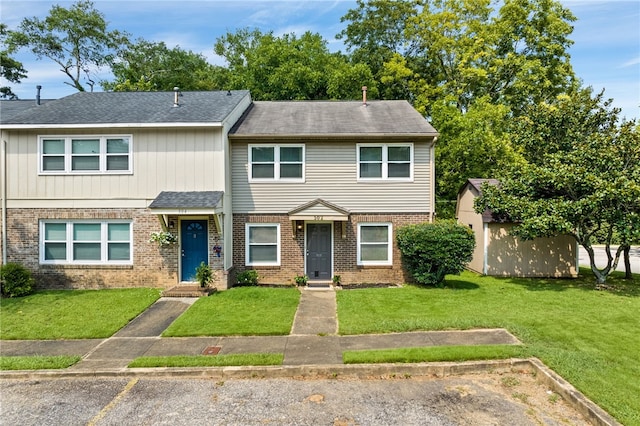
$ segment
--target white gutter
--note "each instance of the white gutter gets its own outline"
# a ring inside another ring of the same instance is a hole
[[[2,173],[0,176],[0,197],[2,201],[1,211],[2,225],[2,239],[1,243],[2,259],[0,265],[5,265],[7,262],[7,220],[7,173],[6,151],[7,141],[3,139],[0,145],[0,162]]]
[[[103,128],[219,128],[223,127],[223,123],[219,122],[165,122],[161,123],[98,123],[76,124],[51,124],[47,123],[31,124],[3,124],[3,129],[18,130],[47,129],[80,129]]]

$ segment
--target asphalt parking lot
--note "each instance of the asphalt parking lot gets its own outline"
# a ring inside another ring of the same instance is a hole
[[[2,399],[1,423],[16,425],[131,425],[356,425],[585,425],[590,424],[571,407],[537,382],[531,372],[514,372],[505,374],[489,373],[443,378],[415,377],[401,377],[362,379],[295,379],[235,379],[223,381],[215,378],[116,378],[13,379],[0,380]]]

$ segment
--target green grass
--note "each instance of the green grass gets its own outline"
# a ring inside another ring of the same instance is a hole
[[[429,362],[446,361],[453,362],[458,361],[504,359],[513,358],[526,358],[531,356],[527,348],[519,345],[478,345],[476,346],[440,346],[375,350],[347,351],[343,352],[343,361],[345,364],[368,363],[406,363]]]
[[[81,357],[79,356],[2,356],[0,359],[0,370],[32,370],[55,369],[64,369],[80,361]]]
[[[137,288],[133,289],[40,291],[25,297],[0,299],[0,339],[19,340],[42,339],[46,340],[65,339],[105,338],[112,335],[138,315],[159,298],[160,294],[158,289]]]
[[[284,358],[284,354],[268,353],[256,353],[254,354],[231,354],[211,356],[211,355],[151,357],[140,357],[131,362],[127,367],[131,368],[173,367],[196,367],[219,366],[254,366],[281,365]]]
[[[277,288],[249,287],[237,287],[223,292],[217,292],[208,297],[199,299],[163,333],[163,337],[192,336],[260,335],[286,335],[290,332],[300,296],[299,290],[293,287]]]
[[[588,270],[581,270],[581,278],[573,280],[496,278],[479,276],[468,272],[447,278],[447,287],[442,289],[407,286],[402,288],[349,290],[337,293],[340,330],[341,334],[355,334],[405,331],[504,327],[517,336],[525,345],[528,353],[537,357],[623,423],[629,425],[640,425],[640,344],[640,278],[637,274],[631,282],[621,279],[622,275],[616,273],[607,281],[615,290],[601,291],[594,290],[594,278]],[[470,360],[475,349],[468,347],[460,350],[469,352]]]

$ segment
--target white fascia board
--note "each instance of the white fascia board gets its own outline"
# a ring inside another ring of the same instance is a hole
[[[196,127],[203,128],[219,128],[223,127],[223,123],[219,122],[194,122],[178,123],[168,122],[166,123],[103,123],[81,124],[18,124],[2,125],[2,130],[42,129],[77,129],[100,128],[192,128]]]

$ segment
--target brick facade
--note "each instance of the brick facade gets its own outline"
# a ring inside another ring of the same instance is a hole
[[[139,287],[169,288],[179,283],[179,243],[160,247],[155,243],[149,241],[150,233],[162,230],[157,216],[147,209],[7,209],[7,261],[20,263],[29,269],[36,280],[36,288],[45,289],[87,289]],[[133,265],[44,265],[39,263],[39,221],[43,219],[97,219],[101,220],[116,219],[127,219],[132,221],[133,233]],[[211,249],[216,243],[223,245],[222,238],[217,234],[213,218],[208,219],[210,255],[209,263],[214,271],[214,286],[222,289],[227,288],[227,277],[223,269],[223,252],[219,258]],[[169,223],[175,226],[169,230],[174,234],[178,233],[178,216],[169,216]]]
[[[333,226],[333,274],[340,275],[342,284],[375,283],[390,283],[397,284],[411,281],[410,276],[402,266],[401,255],[395,241],[395,234],[398,228],[405,225],[422,223],[430,221],[429,214],[420,213],[384,214],[375,214],[351,214],[345,225],[345,238],[342,237],[343,231],[342,222],[334,221]],[[292,285],[297,275],[303,275],[305,270],[304,259],[304,231],[297,231],[294,238],[292,225],[288,215],[246,214],[234,214],[233,225],[234,244],[233,259],[236,273],[248,269],[254,269],[259,273],[259,284],[275,284]],[[245,266],[245,223],[279,223],[281,234],[281,266]],[[358,223],[393,223],[393,264],[389,266],[367,266],[357,265],[357,227]]]

